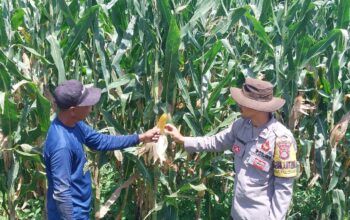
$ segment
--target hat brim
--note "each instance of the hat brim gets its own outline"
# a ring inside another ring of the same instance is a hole
[[[94,87],[90,88],[86,88],[88,93],[85,97],[77,106],[92,106],[96,104],[100,99],[101,95],[101,90],[99,88],[95,88]]]
[[[279,109],[285,104],[285,100],[280,98],[273,97],[270,101],[265,102],[252,99],[249,98],[245,96],[240,88],[231,87],[230,90],[231,95],[234,100],[240,105],[249,108],[259,111],[264,112],[273,112]]]

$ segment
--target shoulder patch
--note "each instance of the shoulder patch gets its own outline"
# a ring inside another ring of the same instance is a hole
[[[274,175],[278,177],[295,177],[297,174],[297,168],[296,153],[295,149],[294,142],[291,137],[287,136],[288,135],[284,135],[282,136],[278,136],[277,135],[275,144],[274,161]]]

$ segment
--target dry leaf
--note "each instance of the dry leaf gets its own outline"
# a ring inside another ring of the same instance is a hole
[[[12,161],[13,159],[11,153],[8,151],[7,150],[9,144],[8,141],[8,137],[3,135],[0,131],[0,148],[2,151],[2,155],[4,163],[5,170],[9,170],[12,165]]]
[[[154,141],[149,143],[146,143],[144,144],[136,150],[136,154],[139,157],[143,156],[145,161],[146,165],[150,164],[153,157],[153,145],[155,145]]]
[[[348,170],[350,166],[350,157],[348,157],[346,161],[344,166],[343,173],[340,179],[341,180],[347,176]]]
[[[305,104],[305,99],[301,96],[303,95],[299,95],[295,98],[294,103],[294,104],[289,117],[289,127],[290,129],[294,129],[297,125],[301,116],[304,115],[308,115],[308,111],[313,111],[315,108],[316,107],[310,104]]]
[[[130,178],[114,191],[114,192],[105,203],[105,204],[101,206],[100,210],[97,213],[96,211],[95,217],[98,219],[103,218],[107,213],[110,209],[110,206],[115,203],[115,202],[118,198],[120,196],[121,190],[128,187],[137,179],[138,175],[136,174],[135,174],[130,177]]]
[[[22,175],[21,175],[16,179],[18,179],[18,183],[16,192],[15,193],[15,198],[13,199],[17,199],[20,195],[21,190],[23,182],[23,178],[24,179]]]
[[[43,87],[43,95],[50,101],[52,109],[56,112],[57,108],[54,98],[49,89],[49,87],[46,83]]]
[[[350,94],[348,94],[344,95],[345,102],[347,100],[345,99],[350,99]]]
[[[344,115],[338,123],[333,129],[331,132],[330,139],[330,143],[332,147],[332,148],[336,148],[336,147],[339,142],[345,135],[348,125],[350,118],[350,112],[348,112],[348,113]]]
[[[320,177],[320,176],[317,172],[316,174],[309,183],[308,186],[308,188],[313,188],[315,184]]]
[[[146,164],[150,164],[152,159],[154,165],[159,159],[160,164],[163,165],[163,162],[166,161],[166,152],[168,145],[168,141],[166,136],[161,134],[157,142],[152,142],[144,144],[142,147],[138,148],[136,153],[139,157],[143,156]]]
[[[264,74],[260,72],[259,71],[256,78],[260,80],[264,80],[265,78],[265,74]]]
[[[27,54],[25,53],[23,53],[22,57],[23,65],[24,63],[24,68],[22,69],[24,74],[27,76],[28,76],[31,68],[31,65],[30,60]]]
[[[168,145],[168,141],[166,136],[161,134],[157,142],[154,146],[155,146],[153,150],[153,163],[154,163],[159,159],[161,165],[163,165],[163,162],[166,161],[166,152]]]
[[[197,99],[196,103],[196,107],[197,109],[201,108],[202,103],[200,99]]]
[[[114,153],[114,155],[119,162],[122,162],[123,160],[123,156],[121,151],[119,150],[115,150]]]

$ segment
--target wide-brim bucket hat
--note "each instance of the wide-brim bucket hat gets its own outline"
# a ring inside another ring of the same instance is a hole
[[[230,92],[232,97],[239,105],[259,111],[266,112],[273,112],[281,108],[285,104],[285,100],[281,98],[275,97],[273,95],[273,85],[269,82],[261,80],[250,78],[246,78],[245,82],[241,88],[231,87]]]

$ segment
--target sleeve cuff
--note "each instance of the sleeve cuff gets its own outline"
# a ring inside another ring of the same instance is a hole
[[[141,142],[139,138],[139,134],[134,134],[135,138],[135,145],[139,144]]]
[[[195,148],[196,142],[194,137],[184,137],[184,147],[187,152],[192,153],[196,152],[196,146]]]

